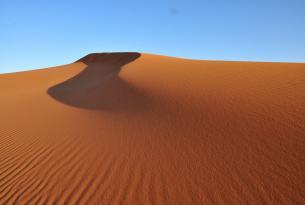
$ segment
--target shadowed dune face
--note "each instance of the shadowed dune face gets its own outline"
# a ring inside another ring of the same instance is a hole
[[[119,77],[119,73],[124,66],[139,58],[142,54],[134,52],[127,52],[123,53],[98,53],[90,54],[75,62],[80,62],[88,65],[85,69],[75,76],[48,89],[48,94],[58,101],[68,105],[86,109],[109,110],[128,110],[141,109],[145,103],[145,98],[137,91],[130,86]]]

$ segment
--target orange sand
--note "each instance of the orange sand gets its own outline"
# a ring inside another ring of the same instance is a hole
[[[0,204],[192,204],[305,204],[305,64],[202,61],[188,60],[155,55],[132,53],[114,53],[112,54],[92,54],[72,64],[39,70],[0,75]]]

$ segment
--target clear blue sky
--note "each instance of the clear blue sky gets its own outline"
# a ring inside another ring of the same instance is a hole
[[[276,61],[305,62],[305,0],[183,0],[135,0],[81,0],[0,0],[0,72],[11,72],[45,67],[69,63],[91,52],[120,51],[136,51],[199,59],[266,61]]]

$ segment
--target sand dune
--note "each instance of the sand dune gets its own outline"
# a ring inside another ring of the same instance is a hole
[[[305,204],[305,64],[206,61],[190,60],[155,55],[135,53],[103,53],[89,55],[71,64],[39,70],[0,75],[0,204]]]

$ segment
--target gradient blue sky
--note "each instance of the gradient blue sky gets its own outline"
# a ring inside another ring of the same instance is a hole
[[[72,62],[89,53],[111,51],[136,51],[199,59],[232,60],[305,62],[305,0],[255,0],[251,1],[243,0],[156,0],[152,1],[144,0],[112,0],[108,1],[100,0],[0,0],[0,72],[9,72],[53,66]]]

